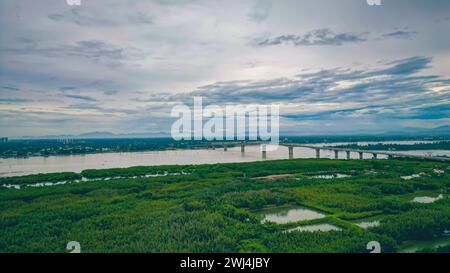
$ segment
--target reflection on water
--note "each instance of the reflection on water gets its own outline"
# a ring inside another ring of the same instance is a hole
[[[450,244],[450,237],[440,237],[432,240],[422,241],[410,241],[403,243],[399,250],[400,253],[412,253],[425,249],[435,249],[439,247],[449,246]]]
[[[364,229],[366,229],[379,226],[380,222],[381,221],[376,220],[375,221],[367,222],[363,222],[356,224],[360,227]]]
[[[271,222],[280,224],[284,224],[292,222],[295,222],[303,220],[310,220],[317,219],[325,217],[325,215],[309,209],[301,207],[294,208],[278,208],[265,210],[260,212],[264,217],[263,222]]]
[[[416,155],[428,157],[426,156],[450,156],[450,150],[411,150],[409,151],[390,151],[393,152],[397,152],[401,154],[412,155]]]
[[[3,187],[10,189],[16,189],[20,190],[21,188],[21,186],[19,185],[6,184],[4,185],[0,185]]]
[[[413,175],[405,176],[401,176],[400,178],[404,180],[409,180],[421,177],[423,174],[411,174]]]
[[[349,175],[337,173],[337,174],[324,175],[320,175],[312,176],[312,178],[323,179],[327,179],[344,178],[351,177],[351,175]]]
[[[287,232],[298,231],[303,232],[301,231],[312,232],[317,231],[326,232],[334,230],[341,230],[340,228],[330,224],[319,224],[315,225],[312,225],[302,226],[294,228],[287,230]]]
[[[109,153],[67,156],[34,157],[26,158],[18,158],[0,159],[0,177],[13,176],[17,176],[40,173],[63,172],[80,172],[86,169],[94,169],[117,168],[136,166],[175,165],[223,163],[242,162],[251,162],[263,160],[260,147],[255,145],[245,147],[245,153],[241,153],[240,147],[229,148],[227,152],[222,149],[208,150],[182,150],[162,151],[119,153]],[[266,160],[284,159],[288,159],[288,148],[284,146],[279,146],[277,150],[273,151],[267,152]],[[294,150],[294,158],[315,158],[315,149],[297,147]],[[322,150],[320,153],[321,158],[327,158],[334,159],[334,151]],[[402,153],[407,153],[423,155],[424,151],[402,151]],[[435,154],[450,155],[450,151],[433,151]],[[359,153],[350,153],[350,159],[359,159]],[[372,159],[372,154],[364,153],[364,159]],[[340,152],[338,157],[342,159],[346,158],[345,152]],[[388,157],[379,154],[378,159],[384,159]],[[318,144],[317,145],[322,146],[325,144]]]
[[[190,174],[183,171],[174,173],[170,173],[166,171],[164,173],[160,174],[146,174],[146,175],[126,177],[122,176],[107,177],[95,178],[87,178],[83,176],[80,180],[63,181],[55,182],[44,182],[22,185],[6,184],[0,185],[0,187],[4,187],[10,189],[12,188],[20,190],[24,187],[47,187],[60,185],[64,185],[68,183],[73,183],[99,181],[108,181],[114,179],[123,179],[130,178],[128,179],[145,178],[154,177],[173,176],[186,175]]]
[[[420,197],[415,197],[413,200],[413,202],[424,203],[432,203],[443,198],[443,196],[441,193],[439,196],[435,197],[430,197],[426,196]]]

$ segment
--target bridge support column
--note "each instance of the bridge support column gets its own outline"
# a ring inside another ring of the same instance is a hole
[[[373,153],[373,159],[377,159],[377,154],[375,153]]]
[[[340,158],[338,156],[338,150],[334,150],[335,155],[335,159],[336,159]]]
[[[224,147],[224,151],[227,151],[228,149],[227,145],[225,143]]]
[[[346,151],[346,157],[348,161],[350,158],[350,151]]]
[[[363,157],[363,152],[359,152],[359,159],[361,159],[362,161]]]
[[[320,149],[315,149],[316,153],[316,158],[319,159],[320,157]]]
[[[293,159],[293,153],[294,147],[292,146],[288,146],[289,154],[289,159]]]
[[[264,159],[268,158],[267,157],[266,145],[262,145],[261,148],[262,154],[262,158]]]
[[[245,144],[243,143],[241,143],[241,153],[244,153],[245,151]]]

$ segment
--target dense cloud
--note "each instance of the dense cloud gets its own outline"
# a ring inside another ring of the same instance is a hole
[[[291,119],[303,120],[331,118],[336,115],[343,116],[365,116],[396,119],[441,119],[450,117],[450,112],[448,99],[450,92],[449,79],[443,79],[436,76],[420,76],[415,74],[430,66],[432,59],[418,56],[386,63],[386,67],[374,70],[354,70],[340,69],[322,70],[317,72],[300,74],[290,78],[283,78],[267,81],[253,81],[225,82],[204,86],[191,93],[181,94],[167,98],[171,101],[182,98],[188,104],[194,95],[203,97],[208,104],[215,104],[240,103],[244,104],[253,103],[267,104],[276,103],[281,105],[281,111],[284,117]],[[286,111],[287,105],[295,105],[294,109]],[[433,91],[440,88],[439,92]]]
[[[285,43],[291,43],[296,46],[322,46],[326,45],[335,46],[339,46],[348,43],[354,43],[367,41],[364,34],[340,33],[335,33],[329,29],[316,29],[318,30],[313,30],[303,35],[298,36],[296,35],[283,35],[272,38],[266,39],[257,43],[257,46],[268,46],[277,45]]]
[[[92,131],[111,131],[117,133],[142,132],[168,132],[173,119],[169,115],[173,106],[179,103],[192,104],[193,96],[202,96],[206,104],[244,103],[281,104],[281,132],[306,133],[332,133],[356,131],[377,131],[406,130],[411,127],[432,128],[449,124],[450,62],[449,1],[435,0],[431,6],[427,1],[411,0],[384,1],[382,6],[368,6],[365,0],[336,1],[318,0],[292,0],[280,1],[266,0],[234,1],[112,0],[82,1],[82,6],[68,6],[64,0],[0,1],[0,136],[10,136],[82,133]]]
[[[385,37],[389,37],[403,39],[410,39],[414,37],[414,36],[418,34],[416,31],[411,31],[401,30],[397,30],[399,31],[389,32],[391,33],[386,33],[381,36]]]

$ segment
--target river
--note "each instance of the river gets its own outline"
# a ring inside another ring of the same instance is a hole
[[[0,159],[0,177],[17,176],[40,173],[65,172],[80,172],[87,169],[121,168],[135,166],[174,165],[222,163],[241,162],[251,162],[263,160],[259,146],[253,145],[245,146],[245,153],[241,153],[240,147],[232,147],[225,151],[222,149],[179,150],[140,152],[118,153],[104,153],[80,155],[64,156],[37,157]],[[276,151],[268,151],[266,160],[284,159],[288,159],[288,147],[280,146]],[[315,158],[315,152],[312,148],[294,148],[294,158]],[[334,153],[331,151],[321,150],[321,158],[334,158]],[[446,150],[438,151],[439,150],[429,151],[436,155],[445,155],[450,156],[450,151]],[[403,151],[400,153],[408,153],[422,155],[427,151]],[[351,158],[355,159],[359,158],[359,154],[351,153]],[[345,158],[345,152],[339,154],[339,158]],[[365,159],[371,158],[371,154],[364,154]],[[379,155],[379,159],[385,159],[387,156]]]

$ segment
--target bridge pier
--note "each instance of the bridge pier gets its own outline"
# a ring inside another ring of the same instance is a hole
[[[292,143],[287,143],[287,142],[280,145],[287,146],[291,150],[290,146],[295,147],[299,147],[311,149],[316,151],[316,158],[320,158],[320,150],[324,150],[334,152],[335,154],[334,158],[338,160],[338,154],[339,150],[344,151],[349,151],[350,153],[354,152],[359,154],[359,159],[362,160],[366,157],[369,158],[371,154],[373,159],[378,159],[378,154],[385,155],[390,159],[394,158],[411,158],[429,160],[446,162],[450,162],[450,159],[448,158],[436,156],[427,156],[413,155],[394,152],[382,152],[378,153],[377,151],[366,150],[348,149],[340,149],[336,147],[330,146],[324,146],[320,147],[315,145],[300,144]],[[365,157],[364,154],[369,154]],[[217,144],[220,145],[222,144]]]
[[[228,149],[227,145],[225,144],[223,148],[224,148],[224,151],[227,151]]]
[[[350,151],[346,151],[346,159],[349,160],[350,158]]]
[[[245,153],[245,144],[243,143],[241,143],[241,153]]]
[[[294,147],[292,146],[288,146],[289,154],[289,159],[293,159],[293,153]]]
[[[264,159],[268,158],[267,157],[266,145],[262,145],[261,148],[262,154],[262,158]]]

